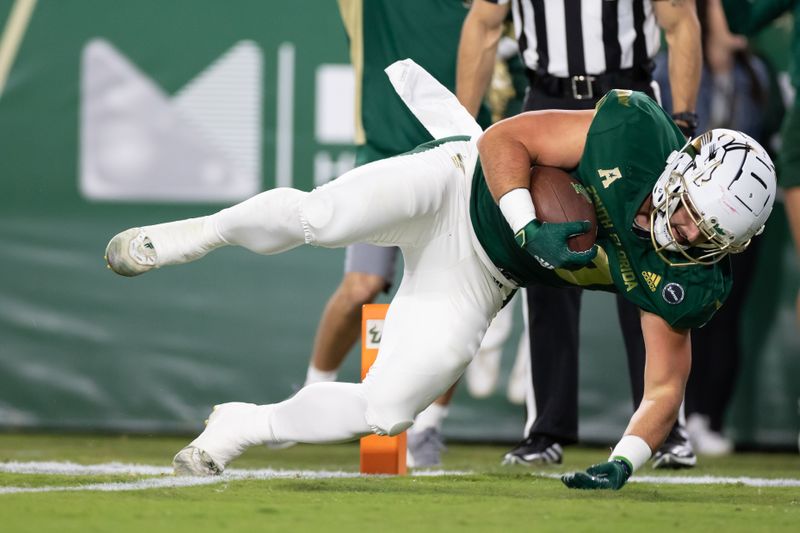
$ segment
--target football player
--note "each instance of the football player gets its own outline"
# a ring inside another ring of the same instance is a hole
[[[209,216],[125,230],[111,240],[105,253],[109,267],[121,275],[134,276],[162,266],[191,262],[220,246],[237,245],[262,254],[278,253],[304,244],[336,248],[355,242],[400,246],[406,266],[400,286],[388,312],[378,358],[363,383],[322,383],[308,386],[286,401],[268,405],[225,403],[214,409],[202,434],[174,456],[176,474],[215,475],[249,446],[287,441],[314,443],[345,441],[369,434],[396,435],[408,428],[416,415],[457,380],[475,353],[490,321],[519,286],[541,283],[619,292],[639,306],[647,354],[644,398],[607,462],[562,477],[568,488],[619,488],[658,448],[676,419],[691,364],[689,330],[703,324],[725,300],[731,286],[728,254],[742,251],[762,229],[774,203],[776,180],[773,163],[762,147],[742,133],[716,129],[686,143],[680,130],[657,104],[641,93],[617,90],[609,92],[594,111],[532,111],[497,123],[480,136],[440,138],[407,154],[364,165],[309,193],[287,188],[273,189]],[[537,218],[528,187],[530,167],[537,164],[568,169],[590,192],[598,218],[596,246],[585,252],[570,251],[566,239],[589,230],[589,222],[548,223]],[[609,388],[624,378],[608,375]]]

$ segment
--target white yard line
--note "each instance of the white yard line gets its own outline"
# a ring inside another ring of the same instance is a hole
[[[27,474],[51,474],[81,476],[96,475],[122,475],[159,476],[127,482],[114,482],[69,486],[23,487],[0,487],[0,494],[69,491],[125,491],[205,485],[245,479],[321,479],[354,478],[363,476],[357,472],[301,470],[251,469],[228,469],[221,476],[211,477],[180,477],[172,476],[172,468],[163,466],[119,463],[118,462],[90,465],[85,465],[69,462],[0,462],[0,473]],[[413,476],[465,475],[471,472],[460,471],[427,470],[410,473]]]
[[[219,483],[226,480],[219,477],[215,478],[187,477],[161,477],[157,478],[149,478],[131,482],[100,483],[74,486],[19,487],[0,487],[0,494],[53,492],[76,491],[101,491],[105,492],[124,491],[131,491],[160,488],[171,488],[204,485]]]
[[[156,475],[171,474],[172,468],[165,466],[134,464],[128,464],[116,462],[90,465],[86,465],[70,462],[57,462],[53,461],[37,462],[23,462],[11,461],[0,463],[0,472],[20,474],[52,474],[75,475]]]
[[[0,473],[27,474],[53,474],[78,476],[99,475],[117,475],[158,476],[124,482],[114,482],[69,486],[23,487],[0,487],[0,494],[46,492],[81,491],[129,491],[162,488],[173,488],[204,485],[247,479],[333,479],[362,477],[358,472],[304,470],[250,469],[227,469],[223,475],[215,477],[172,477],[170,467],[153,465],[114,463],[87,465],[68,462],[0,462]],[[638,483],[673,485],[738,484],[754,487],[800,487],[800,479],[782,478],[777,479],[742,477],[693,476],[634,476],[629,482]],[[426,470],[410,473],[414,476],[467,475],[473,473],[466,471]],[[558,479],[561,474],[547,473],[533,474],[548,478]]]
[[[637,483],[647,483],[681,485],[722,484],[740,484],[752,487],[800,487],[800,479],[782,478],[765,478],[741,477],[699,476],[635,476],[630,479],[630,482]]]

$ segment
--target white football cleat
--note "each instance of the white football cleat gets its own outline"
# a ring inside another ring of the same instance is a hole
[[[221,474],[224,468],[217,464],[207,453],[200,449],[190,445],[178,452],[173,459],[173,463],[174,474],[178,476],[211,476]]]
[[[174,474],[179,475],[208,476],[221,474],[228,463],[243,453],[248,447],[263,444],[271,440],[268,418],[272,405],[260,406],[252,403],[232,402],[215,406],[206,424],[206,428],[194,441],[177,453],[173,460]]]
[[[116,235],[108,243],[105,253],[105,259],[109,268],[119,275],[130,277],[142,274],[156,267],[157,259],[156,251],[150,239],[141,228],[131,228]]]

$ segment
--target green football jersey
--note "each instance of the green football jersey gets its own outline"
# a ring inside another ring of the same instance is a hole
[[[546,269],[515,242],[513,233],[490,194],[480,164],[476,166],[470,207],[472,222],[479,240],[489,256],[499,269],[521,285],[542,284],[557,286],[578,286],[589,289],[618,292],[642,309],[660,316],[676,328],[699,327],[709,319],[726,298],[731,286],[730,264],[727,258],[712,266],[697,265],[676,267],[666,264],[655,252],[648,233],[634,228],[634,219],[664,167],[669,153],[681,148],[685,141],[680,131],[662,109],[643,93],[618,90],[609,92],[598,104],[581,160],[573,174],[582,184],[593,201],[598,219],[598,254],[592,264],[579,270]]]
[[[350,42],[351,61],[356,75],[356,144],[363,145],[360,155],[361,162],[376,160],[406,152],[433,138],[407,108],[393,88],[384,69],[396,61],[411,58],[451,91],[455,89],[456,59],[462,24],[468,11],[467,5],[461,0],[339,0],[340,11]],[[488,125],[488,110],[484,108],[478,121],[484,127]]]

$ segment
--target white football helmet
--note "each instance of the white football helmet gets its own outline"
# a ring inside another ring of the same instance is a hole
[[[740,132],[726,129],[714,129],[689,141],[681,151],[673,152],[667,160],[667,165],[653,188],[650,221],[651,239],[659,256],[671,266],[684,266],[696,264],[713,264],[729,253],[740,253],[747,247],[752,237],[760,233],[772,209],[776,193],[776,177],[774,164],[764,148],[749,136]],[[680,206],[685,207],[705,238],[702,242],[690,247],[678,244],[669,219]],[[677,252],[686,259],[675,261],[676,256],[665,252]]]

